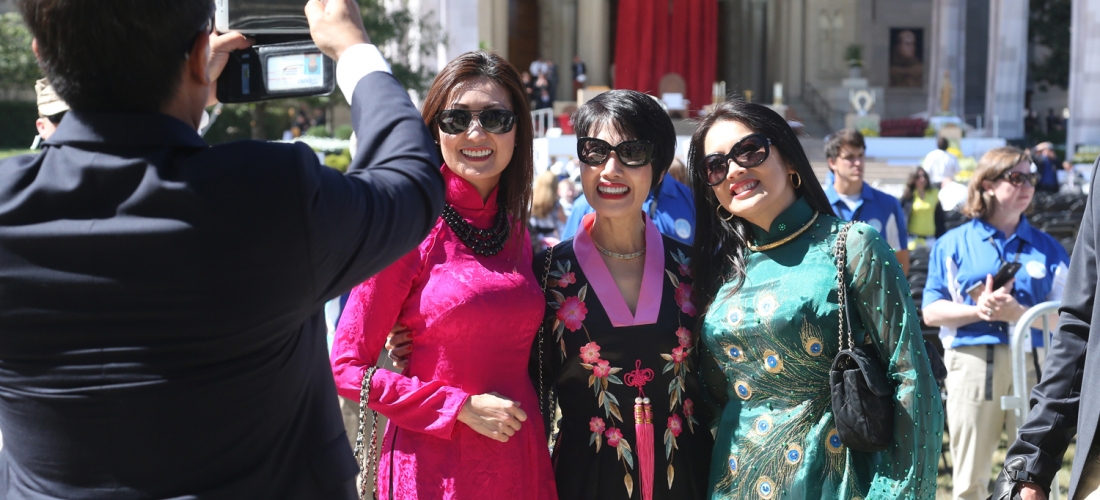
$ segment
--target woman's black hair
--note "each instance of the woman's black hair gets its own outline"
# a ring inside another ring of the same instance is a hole
[[[696,235],[694,240],[692,260],[699,310],[706,311],[721,286],[727,282],[734,282],[733,294],[742,286],[745,273],[745,250],[752,241],[751,224],[741,217],[733,216],[727,221],[718,218],[718,201],[702,172],[702,162],[707,153],[704,145],[707,134],[715,123],[726,121],[738,122],[747,128],[770,139],[772,151],[780,154],[782,158],[800,177],[801,183],[795,190],[796,196],[806,200],[812,209],[830,216],[834,213],[801,145],[787,121],[767,107],[738,100],[729,100],[720,104],[702,120],[691,139],[688,159],[696,210]]]
[[[571,118],[577,137],[594,137],[605,127],[610,127],[626,139],[646,140],[654,144],[652,164],[652,174],[651,192],[655,191],[673,161],[676,145],[676,135],[671,119],[654,98],[643,93],[631,90],[613,90],[598,95],[579,108]]]

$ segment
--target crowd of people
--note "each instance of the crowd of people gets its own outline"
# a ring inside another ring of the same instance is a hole
[[[474,50],[442,68],[418,113],[367,36],[354,0],[311,0],[305,8],[317,46],[335,60],[359,141],[347,175],[327,169],[302,145],[245,142],[209,147],[196,134],[228,53],[253,43],[237,33],[212,33],[208,0],[175,1],[167,14],[143,0],[119,0],[117,11],[55,0],[19,1],[49,80],[38,84],[42,152],[0,162],[0,423],[6,442],[0,453],[0,494],[6,498],[517,498],[768,499],[935,498],[943,433],[949,433],[954,499],[987,499],[994,451],[1004,430],[1012,443],[993,497],[1044,498],[1072,433],[1083,423],[1070,491],[1077,499],[1100,496],[1100,454],[1092,444],[1100,404],[1081,384],[1100,364],[1086,355],[1097,284],[1092,204],[1086,210],[1073,263],[1060,242],[1027,221],[1036,190],[1058,189],[1053,145],[996,148],[983,155],[959,202],[947,207],[958,167],[944,140],[910,176],[900,201],[864,181],[866,143],[858,130],[837,130],[824,144],[830,178],[822,186],[789,122],[767,107],[734,99],[719,103],[697,123],[685,162],[677,159],[673,122],[653,97],[631,90],[611,90],[586,101],[572,116],[578,154],[571,167],[534,172],[531,78],[494,53]],[[891,422],[884,447],[868,451],[839,426],[834,358],[858,346],[880,360],[891,406],[876,418]],[[1051,300],[1066,303],[1052,346],[1033,329],[1028,357],[1034,409],[1024,423],[999,408],[1012,386],[1008,332],[1032,305]],[[162,43],[139,47],[111,36],[88,57],[72,57],[100,29],[161,35]],[[90,78],[120,61],[163,68],[137,93],[119,84],[139,73]],[[328,350],[319,308],[351,290]],[[908,276],[915,251],[927,252],[927,278],[917,304]],[[345,435],[336,395],[359,405],[358,436]],[[553,63],[539,59],[529,68],[542,94],[558,83]],[[939,328],[945,356],[923,339],[922,326]],[[969,221],[949,230],[944,217],[957,206]],[[367,426],[373,412],[387,418],[380,440]],[[383,355],[395,361],[395,370],[377,369]]]

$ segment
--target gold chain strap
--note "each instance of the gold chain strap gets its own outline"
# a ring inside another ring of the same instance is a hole
[[[540,328],[538,332],[539,360],[539,389],[540,409],[544,415],[547,415],[547,404],[550,398],[548,393],[545,389],[544,378],[544,340],[545,318],[540,324]],[[549,247],[547,253],[541,285],[544,300],[552,260],[553,247]]]
[[[847,341],[848,349],[854,349],[854,336],[851,331],[850,322],[847,309],[847,295],[844,280],[844,270],[846,266],[846,238],[849,230],[853,223],[849,222],[840,229],[837,236],[834,253],[836,257],[838,296],[839,303],[838,330],[840,337],[839,350],[845,350],[845,332],[847,331],[848,342]],[[846,318],[848,321],[848,329],[844,328]]]
[[[370,380],[378,368],[372,365],[365,372],[361,386],[361,395],[359,403],[359,410],[358,429],[354,453],[357,462],[361,468],[361,481],[359,491],[360,500],[377,497],[376,473],[375,469],[379,461],[379,452],[377,446],[377,412],[368,409],[370,386]],[[364,450],[365,426],[366,415],[369,410],[372,415],[372,427],[370,435],[370,450]],[[368,481],[372,486],[372,492],[370,497],[367,496],[367,487]]]

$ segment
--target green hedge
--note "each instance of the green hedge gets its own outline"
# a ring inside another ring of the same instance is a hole
[[[37,134],[35,121],[38,117],[36,102],[0,102],[0,125],[0,149],[28,148]]]

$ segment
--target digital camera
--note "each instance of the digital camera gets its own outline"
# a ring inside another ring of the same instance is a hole
[[[236,31],[249,36],[256,41],[251,48],[233,52],[217,83],[217,98],[222,103],[246,103],[272,99],[326,95],[335,90],[335,63],[317,48],[311,39],[303,0],[216,0],[215,27],[220,32]]]

